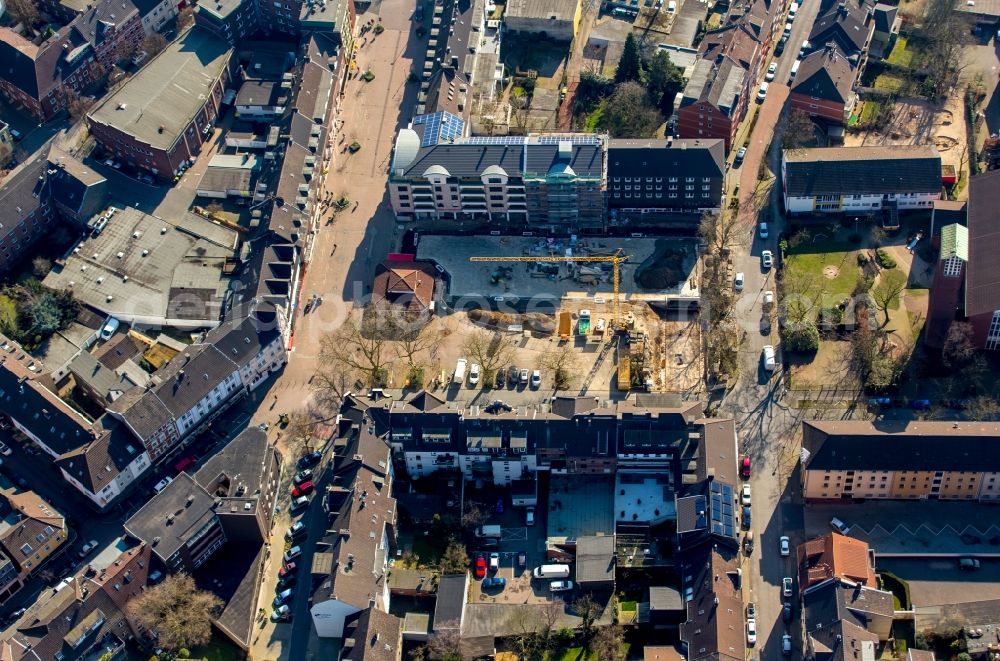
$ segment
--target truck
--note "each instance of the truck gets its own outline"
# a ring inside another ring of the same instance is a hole
[[[585,336],[589,333],[591,324],[591,311],[588,309],[584,309],[580,311],[578,325],[578,334]]]
[[[467,364],[467,360],[464,358],[459,358],[457,362],[453,377],[453,382],[457,384],[462,384],[464,381]]]
[[[560,341],[566,341],[570,339],[572,322],[571,321],[571,313],[568,311],[563,311],[559,313],[558,330]]]
[[[539,579],[562,578],[568,578],[570,575],[570,566],[563,564],[550,564],[537,567],[533,570],[533,577]]]
[[[476,537],[493,537],[497,538],[501,537],[501,525],[482,525],[476,529]]]

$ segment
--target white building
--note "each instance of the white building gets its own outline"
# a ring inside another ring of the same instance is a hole
[[[790,214],[842,213],[859,215],[878,214],[884,209],[894,213],[899,211],[932,209],[934,200],[940,199],[942,192],[941,158],[933,146],[893,146],[842,147],[784,150],[782,165],[782,178],[785,209]]]

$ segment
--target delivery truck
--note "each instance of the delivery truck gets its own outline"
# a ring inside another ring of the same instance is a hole
[[[585,336],[590,332],[591,322],[591,313],[589,309],[580,310],[578,325],[578,331],[580,335]]]
[[[483,525],[476,529],[476,537],[494,537],[498,538],[501,537],[501,525]]]
[[[465,358],[459,358],[457,362],[453,377],[453,382],[456,384],[460,384],[464,383],[465,373],[466,373],[467,361]]]
[[[533,571],[534,578],[545,579],[568,578],[570,575],[570,566],[563,564],[552,564],[537,566]]]
[[[571,315],[570,311],[563,311],[559,313],[559,318],[558,331],[560,340],[565,341],[569,340],[572,332],[571,327],[572,326]]]

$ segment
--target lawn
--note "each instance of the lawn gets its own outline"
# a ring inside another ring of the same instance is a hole
[[[874,83],[874,88],[878,90],[893,91],[900,91],[905,84],[902,78],[889,74],[881,74],[876,79]]]
[[[874,100],[865,100],[858,123],[862,126],[867,126],[874,123],[877,119],[881,112],[883,104]]]
[[[235,645],[216,634],[206,646],[191,649],[190,659],[206,659],[209,661],[235,661],[243,656]]]
[[[914,54],[912,51],[907,49],[907,38],[901,35],[897,39],[892,51],[886,61],[890,64],[902,67],[909,67],[912,61]]]
[[[857,251],[844,243],[819,241],[803,243],[795,248],[790,248],[785,260],[785,277],[798,281],[810,282],[813,288],[821,288],[823,296],[820,301],[821,307],[834,305],[851,296],[858,279],[859,271],[857,265]],[[828,278],[822,271],[827,266],[835,266],[839,271],[835,278]]]
[[[594,653],[590,651],[585,651],[582,646],[578,646],[568,648],[560,652],[550,653],[546,653],[545,658],[549,661],[599,661],[598,656]],[[623,658],[627,658],[631,643],[625,642],[622,648]]]

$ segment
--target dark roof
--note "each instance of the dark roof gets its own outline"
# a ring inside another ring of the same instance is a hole
[[[163,563],[177,551],[215,515],[213,511],[214,498],[198,485],[192,477],[185,473],[179,473],[164,489],[150,500],[124,523],[125,530],[132,536],[149,544]]]
[[[875,31],[881,33],[890,33],[898,10],[897,6],[887,4],[879,2],[874,8],[874,15]]]
[[[40,183],[40,177],[44,177],[47,161],[44,149],[40,149],[19,165],[0,182],[0,209],[3,209],[4,221],[0,227],[0,241],[19,229],[19,224],[48,201],[48,196],[43,194],[45,190],[44,183]],[[0,48],[0,61],[4,61],[4,56]],[[4,42],[0,41],[0,47]]]
[[[210,591],[223,601],[224,607],[213,623],[247,650],[251,646],[254,633],[259,631],[255,625],[260,591],[263,586],[261,577],[265,569],[269,549],[265,544],[226,543],[209,558],[207,562],[195,571],[194,577],[199,588]]]
[[[850,97],[855,76],[855,71],[848,60],[835,45],[830,44],[809,54],[801,62],[796,81],[792,88],[792,92],[815,98],[841,103],[845,103]]]
[[[179,417],[190,410],[220,383],[232,374],[237,368],[236,363],[214,346],[205,343],[188,347],[154,375],[154,382],[158,381],[160,385],[155,387],[153,391],[157,397],[174,417]]]
[[[395,661],[400,658],[402,622],[398,617],[370,607],[348,618],[345,624],[345,645],[341,657],[341,661]],[[348,641],[352,641],[353,645],[348,646]]]
[[[863,658],[862,649],[865,644],[877,650],[879,643],[879,637],[866,629],[867,622],[864,614],[874,608],[876,612],[891,618],[893,613],[892,594],[868,588],[857,588],[831,582],[820,588],[803,595],[803,610],[806,634],[818,660],[831,661],[845,661]]]
[[[941,158],[933,146],[893,146],[837,147],[788,150],[783,151],[786,196],[795,197],[811,197],[830,194],[843,195],[915,192],[932,193],[941,189]]]
[[[723,177],[725,157],[723,140],[676,139],[671,141],[655,139],[640,140],[630,139],[610,139],[608,145],[608,177],[620,177],[647,176],[654,173],[658,177],[681,176],[710,177]]]
[[[660,611],[681,611],[685,610],[685,603],[680,593],[676,588],[665,586],[649,586],[649,602],[651,610]]]
[[[808,421],[803,423],[809,456],[806,465],[806,470],[943,471],[967,471],[1000,470],[1000,443],[995,441],[1000,434],[1000,423],[968,421],[880,421],[876,423],[861,421]]]
[[[265,80],[246,80],[240,87],[235,100],[235,106],[254,106],[269,107],[279,105],[279,99],[284,96],[280,82]]]
[[[996,213],[1000,206],[1000,170],[994,170],[972,177],[970,181],[967,219],[969,234],[969,261],[967,266],[965,304],[965,314],[970,317],[981,314],[991,314],[1000,308],[1000,261],[996,256],[996,247],[1000,241],[1000,214]]]
[[[848,56],[860,53],[864,48],[874,28],[873,23],[869,21],[871,6],[864,0],[850,0],[840,3],[832,2],[823,7],[809,34],[809,41],[814,44],[824,44],[833,39]]]
[[[204,339],[205,343],[214,345],[216,349],[240,367],[244,367],[266,347],[282,338],[278,328],[273,306],[268,303],[260,303],[248,314],[230,315],[223,323],[208,332]]]
[[[449,629],[458,629],[462,621],[468,586],[468,573],[442,575],[439,580],[434,615],[433,627],[436,632],[442,628]]]
[[[678,573],[686,579],[682,588],[686,593],[690,592],[691,600],[687,602],[687,620],[681,625],[680,637],[687,645],[689,661],[744,661],[746,655],[744,611],[743,602],[736,587],[736,572],[739,567],[738,551],[723,547],[717,548],[707,544],[680,555]]]
[[[577,539],[576,562],[576,580],[581,583],[609,583],[614,581],[615,573],[615,539],[613,535],[605,536],[582,536]]]
[[[170,412],[157,396],[144,388],[133,388],[125,393],[109,405],[108,410],[119,415],[138,437],[145,440],[150,438],[166,425],[172,424],[173,418]]]
[[[13,358],[14,354],[3,353],[0,357],[0,409],[39,439],[54,452],[61,453],[72,451],[90,442],[94,437],[91,421],[67,404],[45,386],[36,374],[27,369],[26,364]]]
[[[730,484],[736,484],[739,459],[735,423],[734,419],[720,419],[715,418],[696,421],[702,427],[702,438],[697,459],[698,478],[704,480],[709,478]]]
[[[102,365],[113,370],[118,368],[130,359],[141,356],[145,348],[127,332],[123,332],[114,334],[111,339],[101,345],[93,354]]]
[[[220,493],[220,487],[230,486],[234,495],[237,491],[237,483],[245,485],[246,498],[258,496],[268,489],[266,482],[271,476],[271,469],[275,456],[275,448],[268,442],[267,434],[256,427],[248,427],[207,460],[194,476],[195,481],[210,494],[229,493],[228,488]]]
[[[707,59],[699,59],[692,70],[691,76],[683,91],[682,107],[698,102],[704,102],[718,109],[728,117],[732,116],[739,104],[739,100],[748,72],[730,57],[722,57],[719,62]]]
[[[97,494],[145,451],[143,447],[124,426],[108,416],[104,416],[95,427],[97,438],[83,447],[63,453],[56,461],[56,465],[79,482],[92,494]]]

